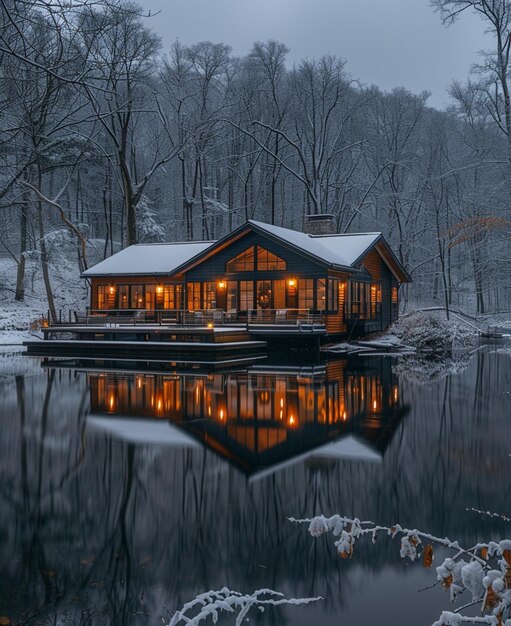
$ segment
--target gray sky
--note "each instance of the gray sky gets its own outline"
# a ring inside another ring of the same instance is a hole
[[[288,58],[290,65],[305,57],[313,58],[330,52],[346,60],[348,72],[364,84],[375,84],[384,89],[403,86],[416,93],[425,90],[431,91],[430,105],[442,108],[448,103],[447,88],[452,79],[465,79],[470,67],[477,59],[477,52],[490,44],[491,39],[484,34],[485,24],[476,16],[467,12],[451,27],[445,28],[427,0],[140,0],[143,7],[161,13],[148,22],[162,38],[165,49],[178,37],[185,45],[205,40],[230,44],[235,55],[242,56],[249,52],[253,42],[276,39],[286,44],[291,50]]]

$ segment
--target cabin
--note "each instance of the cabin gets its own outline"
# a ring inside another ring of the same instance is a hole
[[[187,242],[133,245],[111,256],[83,273],[91,286],[91,299],[88,320],[122,319],[136,323],[199,327],[242,326],[258,333],[319,331],[325,336],[360,336],[384,329],[398,317],[399,286],[412,280],[380,232],[340,234],[335,232],[335,218],[329,215],[311,215],[306,220],[303,232],[250,220],[218,241]]]

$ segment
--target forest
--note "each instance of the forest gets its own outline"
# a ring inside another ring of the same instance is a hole
[[[511,310],[511,264],[510,231],[511,116],[510,85],[511,7],[509,1],[432,0],[432,7],[447,24],[469,9],[481,14],[481,26],[493,35],[494,48],[479,56],[469,77],[450,86],[451,105],[443,112],[428,106],[428,92],[414,94],[399,86],[388,93],[349,74],[349,60],[326,54],[291,66],[285,41],[254,42],[248,56],[236,58],[227,44],[204,41],[188,44],[177,40],[166,50],[152,29],[153,16],[142,6],[120,0],[1,0],[0,11],[0,258],[14,260],[16,271],[0,282],[5,299],[24,300],[28,286],[27,264],[38,264],[51,314],[56,315],[52,280],[64,257],[80,271],[130,244],[149,242],[218,239],[250,218],[301,230],[306,214],[330,213],[336,217],[339,232],[381,231],[414,279],[401,298],[404,309],[419,305],[461,309],[477,315]]]

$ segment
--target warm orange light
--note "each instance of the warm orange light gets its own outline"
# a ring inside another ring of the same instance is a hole
[[[113,394],[111,394],[109,398],[109,406],[110,410],[113,410],[115,405],[115,398]]]
[[[207,325],[207,328],[213,328],[214,326],[215,325],[211,322],[210,321]]]
[[[222,410],[221,408],[219,414],[219,418],[222,422],[223,421],[225,416],[223,408]]]
[[[347,417],[347,415],[346,411],[343,411],[343,413],[342,417],[343,421],[346,421]]]
[[[157,292],[158,294],[162,294],[163,292],[163,286],[159,285],[157,288]]]
[[[289,417],[288,422],[290,426],[294,426],[296,424],[296,420],[294,416],[291,414]]]
[[[396,386],[395,385],[393,394],[394,398],[395,403],[398,399],[398,387]]]
[[[373,402],[373,410],[376,410],[377,408],[377,402],[375,399]]]
[[[141,377],[137,377],[137,385],[138,389],[141,389],[142,387],[142,379]]]
[[[115,292],[115,288],[114,286],[110,286],[109,288],[109,292],[110,294],[114,294]]]
[[[226,285],[225,281],[222,280],[218,282],[218,288],[220,289],[224,289]]]
[[[288,280],[288,286],[291,287],[295,287],[296,285],[296,279],[292,278]]]
[[[210,418],[212,413],[211,406],[212,405],[208,405],[208,415]]]

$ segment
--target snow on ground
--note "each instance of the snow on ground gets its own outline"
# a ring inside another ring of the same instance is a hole
[[[21,302],[14,300],[17,266],[12,258],[0,258],[0,346],[21,345],[23,341],[33,339],[34,335],[41,336],[37,332],[42,318],[47,316],[48,306],[39,262],[35,260],[27,260],[25,287],[25,300]],[[56,310],[62,310],[62,316],[67,320],[68,310],[84,310],[88,302],[88,287],[86,281],[80,278],[79,271],[77,264],[66,260],[63,255],[59,255],[51,267],[50,278],[54,294]]]

